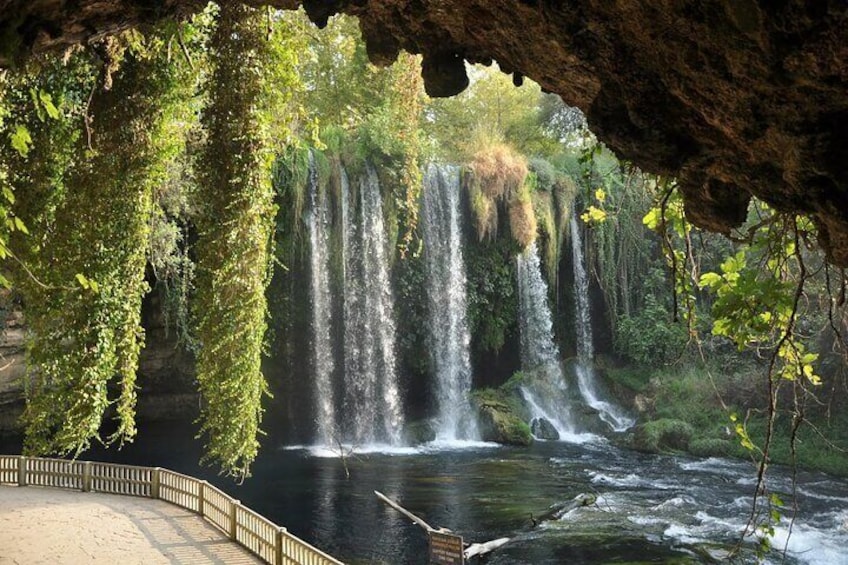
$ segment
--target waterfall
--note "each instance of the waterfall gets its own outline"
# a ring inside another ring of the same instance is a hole
[[[320,190],[313,154],[309,152],[309,175],[308,180],[310,204],[308,219],[311,251],[310,256],[310,294],[312,305],[311,335],[310,350],[313,373],[316,428],[316,442],[324,445],[333,444],[335,437],[335,413],[333,375],[335,367],[331,332],[332,324],[332,298],[330,288],[327,201],[325,192]]]
[[[519,310],[520,345],[522,370],[531,374],[531,378],[522,389],[522,393],[531,411],[531,416],[534,420],[544,418],[552,424],[561,438],[575,435],[569,411],[570,405],[567,394],[567,386],[562,369],[559,350],[554,340],[551,314],[547,300],[547,286],[542,276],[537,246],[534,241],[517,259],[517,267]]]
[[[594,350],[593,345],[588,279],[585,267],[580,229],[575,216],[572,216],[570,222],[574,271],[574,287],[576,311],[577,361],[576,372],[579,391],[584,401],[598,412],[599,417],[615,431],[624,431],[633,426],[634,420],[609,401],[603,400],[597,386],[593,365]]]
[[[451,441],[460,439],[477,440],[479,436],[469,401],[472,378],[469,348],[470,337],[466,315],[466,277],[462,245],[459,168],[431,165],[424,174],[424,188],[422,198],[422,222],[428,305],[431,368],[435,376],[438,409],[437,440]]]
[[[394,305],[391,291],[381,197],[376,171],[369,165],[359,185],[360,223],[356,223],[350,215],[350,190],[346,175],[342,172],[342,215],[343,231],[344,291],[345,439],[357,444],[371,444],[377,442],[400,443],[403,420],[401,400],[396,371]]]

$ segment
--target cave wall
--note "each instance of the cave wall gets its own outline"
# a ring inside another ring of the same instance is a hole
[[[167,325],[163,311],[161,294],[158,290],[150,293],[145,297],[142,307],[142,324],[145,330],[145,344],[140,353],[137,380],[139,391],[136,409],[138,421],[184,420],[199,416],[199,398],[195,381],[194,356],[176,339],[176,332]],[[0,310],[3,320],[0,335],[0,435],[18,432],[21,426],[19,419],[24,410],[24,378],[26,371],[26,328],[25,315],[19,305],[11,304],[4,310]]]
[[[438,97],[457,93],[467,85],[463,61],[486,63],[494,59],[519,82],[525,75],[584,111],[596,135],[617,153],[649,172],[677,176],[690,220],[701,227],[725,233],[742,222],[752,194],[781,210],[811,214],[818,228],[820,244],[833,264],[848,266],[848,110],[848,3],[843,0],[617,0],[554,1],[538,0],[248,0],[249,4],[294,8],[301,4],[319,26],[338,10],[358,16],[372,62],[388,65],[401,49],[423,54],[422,72],[428,92]],[[0,67],[33,53],[102,37],[109,32],[170,17],[185,17],[205,5],[200,0],[40,0],[0,0]]]

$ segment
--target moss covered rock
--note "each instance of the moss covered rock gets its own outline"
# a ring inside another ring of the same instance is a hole
[[[404,432],[407,442],[412,445],[418,445],[430,442],[436,440],[436,432],[433,426],[433,422],[429,420],[417,420],[407,424]]]
[[[517,398],[510,394],[501,390],[485,389],[474,393],[473,398],[474,404],[478,411],[478,421],[482,440],[511,445],[519,445],[526,446],[533,443],[533,437],[529,426],[522,417],[523,410]]]

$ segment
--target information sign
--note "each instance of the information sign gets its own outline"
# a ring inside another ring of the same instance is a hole
[[[464,565],[463,540],[461,536],[446,533],[436,532],[430,532],[429,539],[430,565]]]

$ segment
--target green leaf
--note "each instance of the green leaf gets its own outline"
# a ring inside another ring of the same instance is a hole
[[[15,216],[14,219],[14,224],[16,229],[28,235],[29,233],[28,229],[25,224],[19,217]]]
[[[59,111],[53,103],[51,95],[47,92],[41,91],[39,94],[39,98],[42,105],[50,118],[55,119],[59,119]]]
[[[661,212],[659,208],[653,208],[643,217],[642,222],[648,229],[655,230],[657,229],[661,222]]]
[[[15,131],[10,136],[12,146],[21,156],[25,157],[28,153],[30,149],[30,145],[32,144],[32,139],[28,130],[24,125],[15,125]]]
[[[79,273],[78,272],[75,276],[76,279],[79,283],[82,288],[86,289],[86,290],[90,288],[90,285],[88,280],[83,274]]]
[[[16,200],[13,190],[8,186],[2,186],[2,193],[5,198],[10,204],[14,204]]]
[[[698,284],[700,288],[710,287],[714,288],[720,284],[723,279],[719,274],[711,272],[703,274],[700,279]]]

